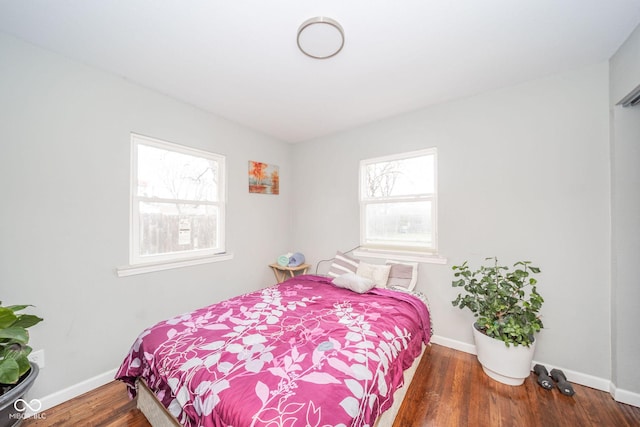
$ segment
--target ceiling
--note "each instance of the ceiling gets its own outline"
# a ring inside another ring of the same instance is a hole
[[[0,30],[100,69],[105,70],[286,142],[305,141],[427,106],[515,84],[609,59],[640,22],[640,0],[299,0],[0,0]],[[344,27],[346,41],[343,50],[333,58],[318,61],[302,54],[296,46],[296,30],[305,20],[315,16],[326,16],[337,20]]]

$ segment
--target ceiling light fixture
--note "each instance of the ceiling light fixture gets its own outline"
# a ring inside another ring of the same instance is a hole
[[[326,59],[334,56],[341,51],[344,45],[344,30],[338,22],[330,18],[324,17],[315,17],[304,21],[298,30],[297,37],[297,43],[300,50],[306,55],[312,58],[319,59]]]

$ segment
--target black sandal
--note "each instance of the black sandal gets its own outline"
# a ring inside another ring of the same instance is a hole
[[[574,395],[575,391],[573,389],[571,385],[567,380],[565,374],[560,370],[556,369],[552,369],[550,374],[553,379],[557,384],[557,386],[561,393],[565,395],[570,396]]]
[[[553,383],[546,368],[542,365],[536,364],[533,369],[534,373],[538,376],[537,383],[543,388],[547,390],[551,390],[555,387]]]

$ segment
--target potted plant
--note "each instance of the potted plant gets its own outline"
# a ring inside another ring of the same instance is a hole
[[[536,288],[536,280],[532,275],[540,273],[540,269],[531,265],[529,261],[516,262],[512,269],[500,265],[495,257],[486,259],[494,261],[490,266],[481,266],[476,270],[472,270],[465,261],[462,265],[452,267],[454,274],[453,287],[462,287],[465,292],[459,294],[452,304],[461,309],[468,308],[476,318],[473,328],[474,339],[476,344],[477,356],[485,371],[490,377],[506,384],[519,385],[529,376],[536,341],[534,335],[542,329],[543,325],[539,312],[544,301]]]
[[[22,398],[32,385],[38,374],[38,366],[29,362],[28,357],[32,349],[28,346],[29,338],[28,328],[35,325],[44,319],[31,314],[17,313],[30,306],[28,305],[3,306],[0,301],[0,426],[16,426],[20,424],[23,415],[21,411],[25,408],[16,408],[14,404],[17,400]]]

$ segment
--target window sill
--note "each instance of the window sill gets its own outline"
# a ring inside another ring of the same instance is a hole
[[[417,262],[421,263],[440,264],[444,265],[448,262],[447,258],[442,257],[436,254],[427,254],[415,252],[390,251],[380,250],[362,249],[362,248],[353,252],[354,255],[358,257],[371,258],[390,259],[400,261]]]
[[[233,253],[224,253],[221,254],[198,258],[192,258],[180,260],[151,263],[135,265],[130,265],[116,268],[116,273],[118,277],[124,277],[141,274],[178,268],[203,264],[224,261],[233,259]]]

